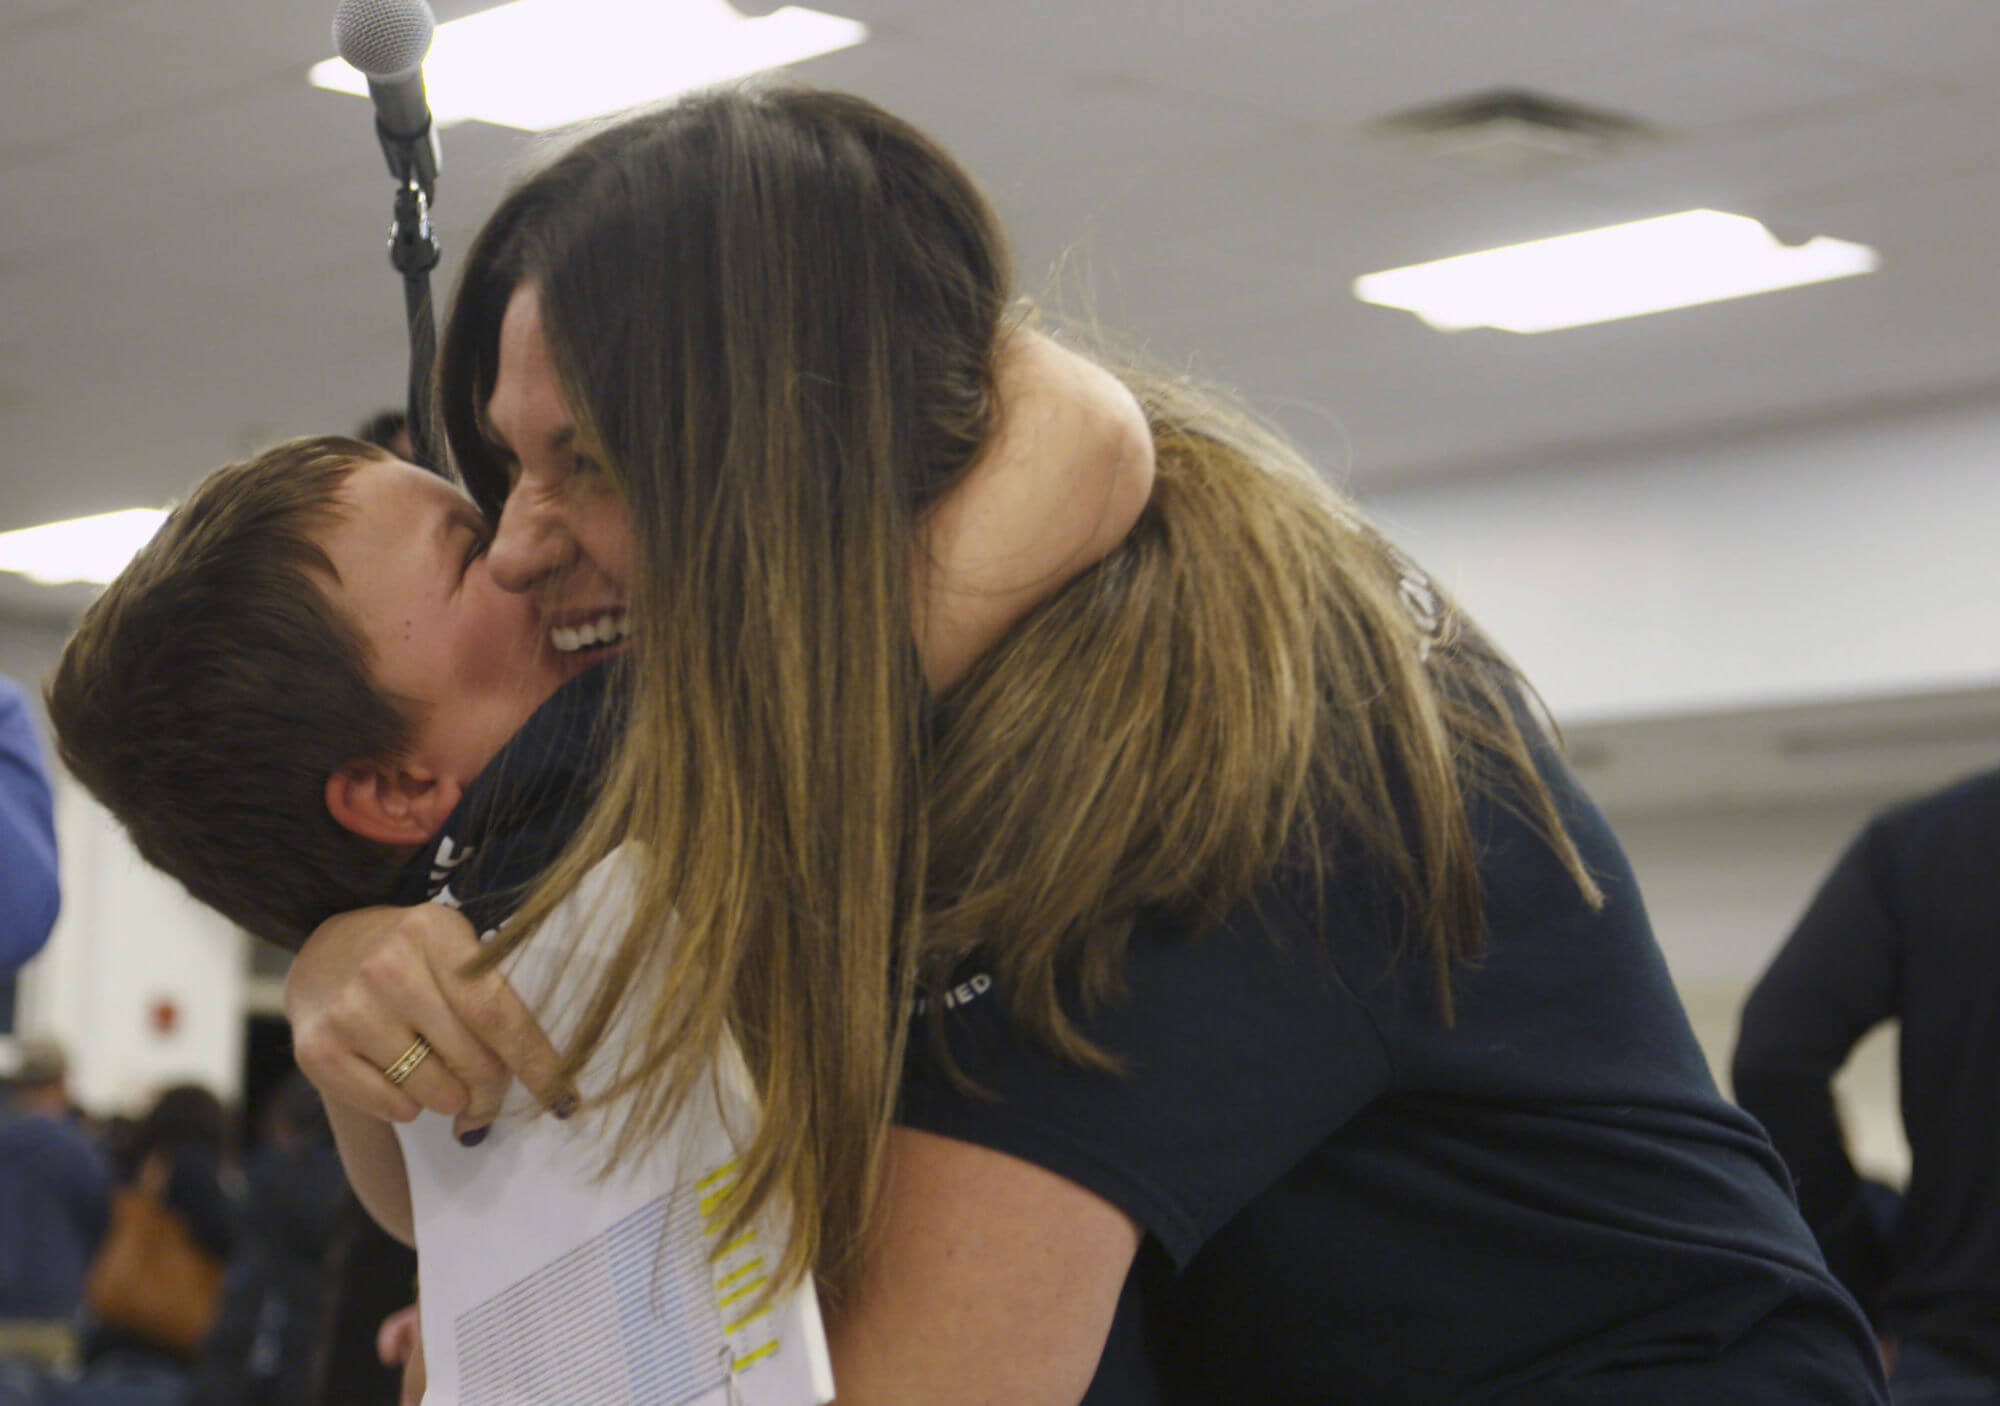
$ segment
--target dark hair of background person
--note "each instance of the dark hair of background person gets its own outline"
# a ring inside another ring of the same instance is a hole
[[[229,1115],[220,1099],[207,1088],[194,1084],[179,1084],[163,1090],[146,1114],[132,1127],[130,1141],[122,1151],[121,1175],[129,1177],[146,1157],[155,1152],[193,1152],[218,1165],[227,1159],[230,1149]]]
[[[362,422],[354,434],[357,438],[387,450],[399,458],[448,477],[441,466],[418,451],[407,413],[401,409],[391,408],[379,412]]]
[[[399,1398],[400,1372],[378,1362],[374,1330],[389,1314],[409,1304],[416,1273],[415,1254],[373,1226],[348,1187],[319,1094],[294,1070],[270,1093],[264,1108],[265,1138],[247,1160],[241,1223],[217,1319],[195,1367],[186,1406],[394,1406]],[[350,1243],[365,1225],[373,1234],[367,1248],[382,1264],[381,1272]],[[360,1324],[336,1341],[336,1326],[351,1316]]]
[[[408,439],[408,416],[400,409],[389,408],[378,412],[362,422],[354,432],[354,437],[375,446],[398,453],[398,439]]]
[[[181,882],[193,896],[259,936],[295,950],[326,916],[379,900],[400,864],[397,852],[338,826],[324,805],[326,779],[357,758],[394,756],[406,745],[413,721],[399,703],[378,693],[369,676],[365,640],[329,601],[323,586],[338,577],[315,537],[340,518],[339,494],[352,467],[386,453],[356,440],[330,436],[295,439],[212,474],[172,511],[165,525],[82,617],[44,690],[62,761],[123,824],[143,858]]]
[[[156,1163],[165,1175],[159,1199],[179,1220],[197,1245],[216,1262],[226,1265],[237,1237],[236,1211],[224,1182],[223,1168],[229,1156],[229,1113],[219,1098],[205,1087],[190,1083],[167,1087],[138,1121],[124,1125],[108,1149],[119,1183],[136,1183],[149,1163]],[[179,1350],[137,1335],[131,1329],[102,1321],[92,1324],[84,1342],[85,1361],[92,1364],[149,1359],[183,1365],[191,1358]]]

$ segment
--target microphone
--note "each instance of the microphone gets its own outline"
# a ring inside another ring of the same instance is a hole
[[[400,183],[417,182],[427,199],[433,194],[440,161],[440,145],[423,84],[422,63],[431,45],[436,21],[426,0],[340,0],[332,21],[333,38],[339,56],[366,77],[376,112],[377,133],[393,176]]]

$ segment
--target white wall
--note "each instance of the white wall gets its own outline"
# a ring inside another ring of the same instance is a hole
[[[95,1112],[141,1112],[159,1087],[182,1080],[201,1082],[227,1101],[240,1092],[247,938],[138,858],[115,821],[58,767],[54,779],[63,894],[63,910],[47,946],[21,972],[16,1015],[21,1033],[55,1036],[70,1054],[72,1093]],[[45,743],[49,740],[39,701],[40,682],[58,654],[67,629],[49,621],[0,621],[0,670],[19,680],[33,696]],[[155,1018],[163,1002],[175,1015],[169,1028]]]
[[[2000,679],[2000,630],[1993,622],[2000,591],[2000,407],[1988,402],[1757,437],[1581,459],[1544,472],[1435,483],[1368,494],[1368,507],[1410,552],[1444,581],[1534,680],[1558,717],[1570,722],[1978,686]]]
[[[17,1015],[21,1032],[55,1036],[70,1053],[72,1093],[95,1112],[142,1112],[159,1088],[181,1080],[201,1083],[228,1101],[240,1093],[248,938],[140,859],[109,814],[64,774],[56,783],[64,910],[45,950],[23,969]]]

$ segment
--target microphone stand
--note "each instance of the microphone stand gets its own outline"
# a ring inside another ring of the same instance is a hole
[[[392,265],[402,276],[410,349],[407,397],[408,429],[415,462],[438,473],[444,470],[431,390],[431,374],[436,354],[436,335],[430,276],[442,253],[429,213],[438,163],[438,145],[434,126],[410,137],[388,133],[378,121],[377,134],[398,183],[388,247]]]

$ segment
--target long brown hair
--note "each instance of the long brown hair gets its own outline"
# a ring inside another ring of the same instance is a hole
[[[991,951],[1014,1011],[1056,1046],[1088,1059],[1055,994],[1073,970],[1093,993],[1109,993],[1136,907],[1170,905],[1198,921],[1229,906],[1327,814],[1391,865],[1442,972],[1480,938],[1478,884],[1461,791],[1492,759],[1564,846],[1511,703],[1509,677],[1433,594],[1411,610],[1413,569],[1277,442],[1171,381],[1142,384],[1161,459],[1158,492],[1130,541],[1044,606],[933,714],[911,644],[908,556],[915,517],[967,468],[993,427],[993,362],[1009,305],[1010,262],[997,220],[969,178],[925,136],[863,100],[788,87],[706,93],[591,136],[514,191],[474,243],[444,344],[441,383],[448,439],[475,498],[496,514],[507,478],[479,431],[507,298],[530,281],[578,431],[600,447],[634,520],[632,717],[592,816],[490,960],[527,936],[592,863],[628,839],[647,846],[637,911],[564,1056],[577,1073],[629,999],[638,1036],[599,1098],[632,1097],[617,1152],[648,1143],[692,1094],[725,1038],[741,1045],[764,1108],[741,1164],[739,1216],[780,1200],[793,1226],[779,1283],[809,1268],[837,1290],[865,1234],[917,989],[977,946]]]
[[[1431,957],[1443,1018],[1451,1019],[1453,966],[1479,952],[1484,935],[1481,883],[1465,798],[1479,792],[1521,812],[1556,850],[1588,903],[1600,899],[1539,772],[1545,725],[1532,692],[1450,598],[1284,442],[1225,396],[1168,374],[1126,369],[1154,431],[1159,477],[1148,509],[1121,549],[1017,627],[948,700],[927,808],[930,859],[923,979],[937,983],[976,949],[987,958],[1016,1019],[1075,1060],[1106,1062],[1075,1030],[1061,994],[1089,1005],[1118,997],[1125,940],[1140,911],[1170,914],[1190,932],[1215,923],[1281,861],[1330,882],[1335,855],[1384,873],[1400,897],[1404,936]]]

